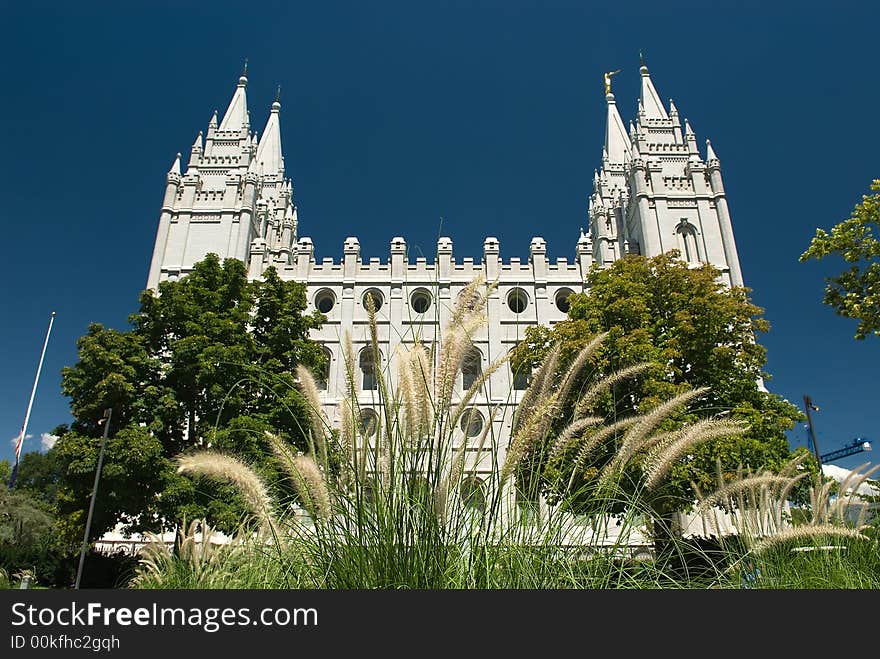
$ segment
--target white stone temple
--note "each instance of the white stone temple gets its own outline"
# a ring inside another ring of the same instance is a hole
[[[410,258],[404,238],[390,237],[389,255],[362,255],[357,237],[346,238],[340,259],[315,260],[312,239],[301,236],[291,181],[286,177],[281,139],[280,102],[276,97],[261,135],[252,131],[247,104],[247,76],[242,75],[222,120],[213,114],[205,134],[199,133],[191,149],[186,170],[182,173],[180,153],[169,171],[147,286],[154,290],[161,281],[178,279],[209,252],[245,261],[251,278],[259,278],[266,268],[274,265],[282,279],[306,283],[309,306],[326,314],[327,322],[313,336],[325,349],[330,365],[323,378],[325,410],[331,423],[338,424],[337,405],[346,392],[341,345],[349,332],[359,359],[359,398],[365,421],[380,411],[369,349],[368,316],[363,299],[370,293],[378,308],[379,338],[382,364],[391,369],[396,348],[419,337],[428,344],[436,340],[462,288],[480,274],[498,286],[487,302],[488,324],[478,332],[459,387],[466,388],[486,366],[517,345],[530,325],[551,325],[566,317],[568,294],[584,291],[585,277],[594,263],[606,266],[629,252],[651,256],[676,248],[689,263],[709,262],[721,270],[728,285],[740,286],[743,282],[718,158],[708,140],[703,154],[687,120],[681,121],[674,102],[663,103],[645,66],[641,65],[641,91],[635,118],[626,130],[606,73],[607,122],[600,168],[595,172],[589,204],[589,230],[577,232],[574,223],[571,259],[548,260],[545,239],[533,236],[528,259],[504,258],[498,239],[486,237],[482,254],[457,258],[451,237],[440,237],[434,259]],[[493,423],[500,464],[508,442],[512,411],[526,383],[504,367],[494,374],[474,404],[480,414],[458,431],[476,437],[484,423]],[[483,478],[492,468],[491,458],[467,466],[473,478]]]

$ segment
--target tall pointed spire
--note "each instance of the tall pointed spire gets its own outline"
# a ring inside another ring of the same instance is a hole
[[[175,174],[179,176],[181,173],[181,168],[180,161],[181,155],[178,151],[175,160],[171,168],[168,173],[171,174]]]
[[[246,75],[247,69],[247,60],[245,64],[242,74],[239,79],[237,87],[220,124],[219,131],[230,130],[234,131],[239,130],[248,123],[246,88],[248,80]]]
[[[667,113],[651,80],[648,69],[642,57],[642,62],[640,67],[641,81],[640,103],[644,111],[645,117],[649,119],[668,119]]]
[[[707,156],[706,161],[708,162],[713,160],[718,161],[718,158],[713,149],[711,143],[709,139],[706,140],[707,150]]]
[[[608,108],[604,149],[610,163],[622,163],[629,159],[630,145],[630,141],[628,137],[621,118],[616,106],[615,98],[613,93],[606,93],[606,99]]]
[[[280,86],[278,95],[272,104],[270,114],[259,143],[255,159],[260,165],[264,174],[271,174],[282,172],[284,167],[281,143],[279,116],[281,105],[279,100],[280,94]]]

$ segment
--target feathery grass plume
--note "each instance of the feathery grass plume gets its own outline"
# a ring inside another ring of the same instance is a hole
[[[530,417],[533,410],[543,399],[541,395],[545,380],[555,367],[562,347],[557,343],[535,371],[528,386],[524,392],[516,408],[512,430],[515,434],[520,426]]]
[[[416,343],[409,351],[411,366],[411,377],[413,385],[419,427],[426,433],[430,431],[434,414],[433,402],[431,396],[431,389],[433,381],[433,363],[428,350],[422,343]]]
[[[586,413],[591,405],[600,394],[622,381],[629,378],[640,374],[655,366],[652,362],[642,362],[616,371],[600,379],[588,389],[586,393],[581,396],[577,403],[576,408],[575,416],[578,417]]]
[[[267,431],[265,434],[272,450],[281,463],[284,470],[290,479],[304,507],[314,519],[323,519],[329,516],[331,509],[331,500],[326,479],[312,456],[302,455],[295,455],[279,436]]]
[[[569,366],[565,376],[559,388],[560,392],[559,400],[563,402],[567,401],[571,390],[589,360],[595,353],[607,337],[609,333],[606,331],[598,334],[583,347]]]
[[[682,430],[679,438],[666,445],[660,445],[655,451],[651,451],[647,457],[645,470],[647,477],[645,484],[646,488],[650,490],[656,487],[665,477],[674,464],[690,450],[697,445],[716,438],[743,434],[748,428],[742,424],[734,421],[706,420],[687,425]]]
[[[651,411],[639,416],[639,420],[624,435],[621,446],[613,459],[600,471],[600,485],[607,485],[613,476],[624,469],[631,459],[642,447],[643,443],[654,429],[676,410],[709,390],[707,386],[686,391],[658,405]]]
[[[294,483],[300,482],[311,506],[307,509],[314,519],[327,519],[332,511],[332,503],[330,493],[324,475],[313,458],[307,455],[299,455],[293,458],[293,467],[300,477]]]
[[[725,504],[729,506],[732,499],[742,492],[753,491],[757,488],[764,486],[788,486],[793,479],[785,476],[763,474],[735,480],[720,487],[707,495],[700,496],[696,508],[699,513],[719,504]]]
[[[857,530],[831,524],[821,524],[817,525],[806,525],[791,527],[765,537],[758,541],[754,546],[752,550],[756,555],[764,552],[772,547],[791,542],[811,540],[818,538],[833,537],[842,539],[869,540],[869,538]]]
[[[532,447],[544,434],[550,422],[555,416],[557,409],[557,394],[553,394],[539,401],[534,410],[520,426],[511,439],[499,479],[499,485],[503,484],[515,470],[520,461]]]
[[[412,445],[429,433],[433,413],[431,408],[429,384],[431,380],[430,363],[425,348],[420,343],[409,347],[401,346],[397,355],[398,367],[398,390],[402,399],[404,425],[400,430],[407,441]]]
[[[178,529],[176,548],[166,544],[160,535],[150,533],[146,534],[147,542],[140,551],[137,572],[131,582],[131,586],[148,588],[155,582],[164,583],[165,574],[171,571],[176,561],[185,564],[189,579],[194,582],[193,587],[214,587],[228,575],[224,567],[224,559],[228,558],[239,547],[236,538],[226,546],[212,543],[216,531],[203,519],[194,520],[187,526],[183,525]]]
[[[783,521],[783,514],[786,503],[791,493],[800,481],[809,476],[808,472],[804,472],[795,476],[789,476],[789,481],[781,490],[777,498],[778,504],[776,508],[776,520],[777,528],[781,528]]]
[[[829,500],[830,493],[836,482],[830,480],[826,482],[822,481],[821,473],[816,475],[816,482],[810,492],[812,515],[811,524],[816,525],[828,523],[830,515]]]
[[[435,404],[438,409],[445,409],[449,405],[457,377],[460,372],[467,351],[471,346],[473,333],[486,322],[486,315],[481,313],[466,317],[460,326],[449,328],[443,339],[440,351],[440,356],[435,379]]]
[[[494,288],[493,284],[483,293],[479,292],[484,282],[483,276],[479,275],[467,285],[460,295],[453,309],[452,319],[443,334],[438,365],[435,375],[434,394],[435,404],[438,409],[446,409],[454,387],[454,382],[460,370],[467,350],[472,343],[471,338],[476,330],[485,324],[487,318],[484,310],[486,298]]]
[[[681,429],[678,430],[665,432],[654,432],[645,439],[639,451],[648,455],[653,451],[658,451],[670,445],[674,441],[681,436]]]
[[[583,443],[575,457],[574,466],[573,479],[575,473],[583,468],[590,455],[606,441],[611,438],[615,437],[617,433],[630,427],[638,421],[640,417],[632,416],[603,426],[594,433],[585,438],[583,437],[579,438]],[[570,481],[569,489],[572,483]]]
[[[231,456],[208,450],[177,457],[178,473],[201,476],[229,482],[237,488],[256,517],[262,530],[269,532],[275,527],[275,520],[272,513],[273,503],[267,488],[260,477],[246,464]]]
[[[412,441],[419,436],[420,415],[416,404],[417,396],[413,379],[411,355],[409,349],[402,345],[398,349],[395,356],[397,363],[398,390],[402,399],[403,417],[404,424],[402,430],[404,435]]]
[[[383,425],[381,416],[377,425],[376,439],[377,443],[384,435],[384,445],[389,445],[393,440],[391,420],[395,415],[393,409],[396,405],[395,399],[389,395],[388,387],[381,361],[381,355],[379,347],[378,330],[374,297],[368,294],[365,298],[365,303],[368,313],[368,324],[370,335],[371,354],[373,361],[373,368],[376,379],[379,398],[386,408],[385,421]]]
[[[796,455],[783,466],[779,471],[779,475],[786,476],[795,476],[798,470],[798,469],[806,458],[808,454],[803,452]]]
[[[505,355],[492,362],[480,375],[465,393],[450,418],[450,427],[455,427],[458,422],[467,409],[470,402],[481,390],[484,385],[489,379],[508,359],[510,355]]]
[[[485,304],[486,297],[495,287],[494,283],[484,294],[481,289],[485,282],[485,278],[481,273],[468,283],[459,295],[452,311],[452,317],[450,323],[450,327],[457,327],[461,325],[466,317],[479,312]]]
[[[442,492],[444,497],[446,497],[451,489],[457,487],[460,482],[464,469],[468,446],[468,439],[465,434],[461,443],[453,453],[450,471],[446,478],[444,479]],[[492,420],[494,417],[495,409],[489,409],[488,418],[482,429],[477,441],[477,448],[474,454],[473,464],[476,466],[481,460],[487,438],[492,428]]]
[[[348,468],[354,470],[357,464],[356,455],[356,429],[351,407],[345,403],[340,406],[341,424],[340,438],[344,455],[348,457],[348,465],[343,466],[343,476],[347,477]]]
[[[300,364],[296,366],[296,372],[299,383],[299,388],[306,400],[309,407],[310,424],[314,443],[317,449],[317,456],[323,466],[328,466],[327,445],[327,439],[326,435],[328,426],[322,407],[319,390],[312,374],[304,365]]]
[[[553,392],[556,391],[562,393],[558,386],[558,372],[562,353],[560,345],[560,350],[552,351],[549,356],[545,361],[547,367],[544,371],[538,396],[537,401],[543,400]]]
[[[347,330],[344,335],[342,352],[346,378],[347,391],[348,395],[351,399],[356,401],[357,394],[355,360],[354,350],[350,333]]]
[[[599,417],[586,417],[574,421],[568,425],[560,432],[549,453],[549,459],[553,459],[560,454],[564,452],[569,445],[581,438],[581,434],[589,427],[598,425],[602,423],[603,419]]]

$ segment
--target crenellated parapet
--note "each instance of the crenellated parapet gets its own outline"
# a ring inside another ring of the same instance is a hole
[[[592,258],[592,239],[583,235],[577,246],[576,258],[557,257],[554,261],[548,260],[546,241],[540,237],[533,238],[530,244],[528,259],[524,261],[519,257],[501,258],[499,241],[491,236],[485,240],[482,258],[476,259],[472,257],[455,258],[452,238],[442,236],[436,244],[436,256],[432,259],[422,256],[409,258],[406,241],[398,236],[391,241],[388,257],[362,257],[358,237],[348,237],[343,243],[341,260],[330,257],[316,259],[314,242],[307,236],[298,239],[291,262],[284,270],[286,278],[309,282],[327,278],[353,281],[375,277],[389,278],[393,281],[455,281],[469,280],[481,274],[488,279],[499,277],[541,281],[582,279],[585,262],[588,268]],[[266,251],[265,241],[260,241],[259,248],[261,255]]]

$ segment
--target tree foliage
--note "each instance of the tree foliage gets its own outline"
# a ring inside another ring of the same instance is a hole
[[[160,283],[158,295],[146,290],[140,296],[140,310],[129,318],[133,329],[120,331],[93,324],[78,342],[79,362],[62,371],[62,390],[71,400],[72,424],[55,445],[62,475],[57,505],[70,540],[81,534],[95,473],[103,428],[99,423],[107,407],[113,410],[91,535],[95,538],[122,521],[130,531],[155,530],[170,522],[206,517],[223,530],[234,528],[241,516],[241,502],[231,489],[192,481],[177,474],[173,457],[195,447],[219,446],[234,452],[266,473],[278,470],[262,444],[265,429],[278,433],[295,446],[306,447],[307,407],[295,388],[293,369],[299,363],[317,372],[325,358],[319,346],[308,339],[308,333],[325,319],[318,313],[306,314],[305,285],[281,280],[271,267],[260,281],[248,282],[243,262],[210,254],[183,279]]]
[[[837,276],[828,278],[823,302],[836,309],[837,314],[859,320],[854,338],[862,340],[871,335],[880,336],[880,241],[875,233],[880,227],[880,178],[872,182],[871,189],[877,194],[863,195],[862,202],[856,205],[851,216],[832,228],[830,233],[818,227],[809,247],[800,257],[801,263],[810,259],[820,259],[833,255],[843,258],[846,263],[853,264]]]
[[[656,365],[645,372],[619,382],[591,405],[590,414],[612,421],[634,414],[641,414],[690,389],[707,386],[709,391],[690,402],[682,411],[666,420],[660,430],[672,430],[687,422],[718,415],[746,422],[750,429],[743,435],[716,439],[700,447],[673,468],[665,493],[680,506],[693,500],[692,482],[707,490],[716,482],[716,458],[720,458],[724,471],[732,477],[740,465],[754,469],[778,469],[791,457],[785,433],[803,416],[795,406],[764,390],[766,351],[755,339],[755,333],[770,329],[759,308],[749,301],[747,288],[729,288],[720,281],[720,272],[709,264],[693,269],[672,252],[652,258],[627,256],[606,269],[594,268],[588,276],[589,293],[570,296],[569,318],[550,328],[532,327],[511,357],[514,369],[535,369],[555,346],[559,346],[559,367],[566,368],[578,351],[601,331],[609,334],[591,363],[594,379],[645,361]],[[539,464],[547,452],[536,452],[524,464],[541,475],[540,487],[552,498],[560,493],[560,482],[569,480],[571,455],[563,453],[554,460]],[[587,487],[614,450],[583,466],[579,481]],[[588,500],[579,503],[588,509]]]

